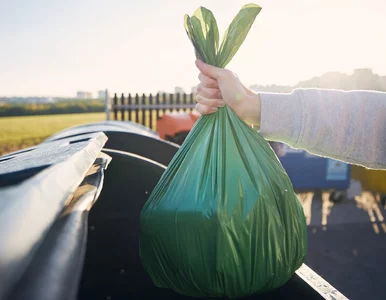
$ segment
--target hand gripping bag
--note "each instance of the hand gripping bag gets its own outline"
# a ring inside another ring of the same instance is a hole
[[[305,217],[288,176],[268,143],[254,130],[234,114],[230,108],[224,107],[213,114],[200,117],[152,192],[141,213],[140,222],[140,255],[143,266],[157,287],[172,289],[184,295],[198,297],[221,297],[236,298],[269,290],[284,284],[302,264],[306,254],[307,240]],[[239,48],[261,8],[253,3],[243,7],[230,25],[220,46],[216,21],[211,11],[201,7],[190,17],[185,15],[185,28],[193,44],[198,58],[216,67],[225,67]]]

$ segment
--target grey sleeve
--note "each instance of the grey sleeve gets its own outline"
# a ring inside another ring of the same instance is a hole
[[[259,93],[261,100],[261,120],[260,133],[268,140],[284,142],[294,148],[300,148],[317,155],[328,157],[363,166],[376,169],[386,169],[386,93],[371,91],[349,91],[314,89],[297,89],[288,94],[266,93]]]

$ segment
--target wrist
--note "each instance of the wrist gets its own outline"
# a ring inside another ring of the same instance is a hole
[[[254,94],[247,95],[247,96],[244,102],[243,113],[242,112],[243,118],[246,122],[258,127],[259,128],[260,127],[261,117],[261,98],[259,94],[258,94],[252,93]]]

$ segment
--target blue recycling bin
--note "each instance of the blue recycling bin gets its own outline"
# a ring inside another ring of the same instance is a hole
[[[287,173],[292,183],[295,190],[313,191],[318,190],[330,190],[343,191],[348,189],[350,183],[351,173],[351,166],[348,164],[340,161],[313,155],[303,150],[294,149],[283,143],[270,143],[280,161]]]

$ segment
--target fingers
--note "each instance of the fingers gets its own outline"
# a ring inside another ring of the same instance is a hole
[[[200,104],[211,107],[221,107],[225,106],[225,103],[223,99],[211,99],[204,96],[200,94],[197,94],[196,97],[196,101]]]
[[[222,99],[221,93],[219,89],[217,88],[210,88],[206,87],[202,84],[200,84],[197,86],[197,90],[198,94],[210,99]]]
[[[209,88],[218,88],[218,82],[215,80],[207,76],[202,73],[199,73],[198,78],[203,86]]]
[[[213,113],[217,111],[218,107],[222,107],[226,105],[223,99],[210,99],[200,94],[196,94],[196,101],[198,102],[196,105],[196,109],[199,113],[204,115]]]
[[[218,109],[217,107],[213,107],[204,105],[199,103],[196,104],[196,109],[200,114],[205,115],[215,113]]]
[[[205,63],[200,60],[196,60],[196,65],[200,72],[209,77],[216,80],[218,78],[222,71],[222,69],[220,68],[215,67]]]
[[[226,74],[227,70],[226,70],[209,65],[199,60],[196,60],[196,65],[200,72],[198,77],[201,83],[197,86],[197,90],[196,101],[198,102],[196,105],[196,109],[201,115],[211,114],[217,111],[219,107],[225,106],[225,101],[223,100],[217,79],[219,78],[222,79]]]

